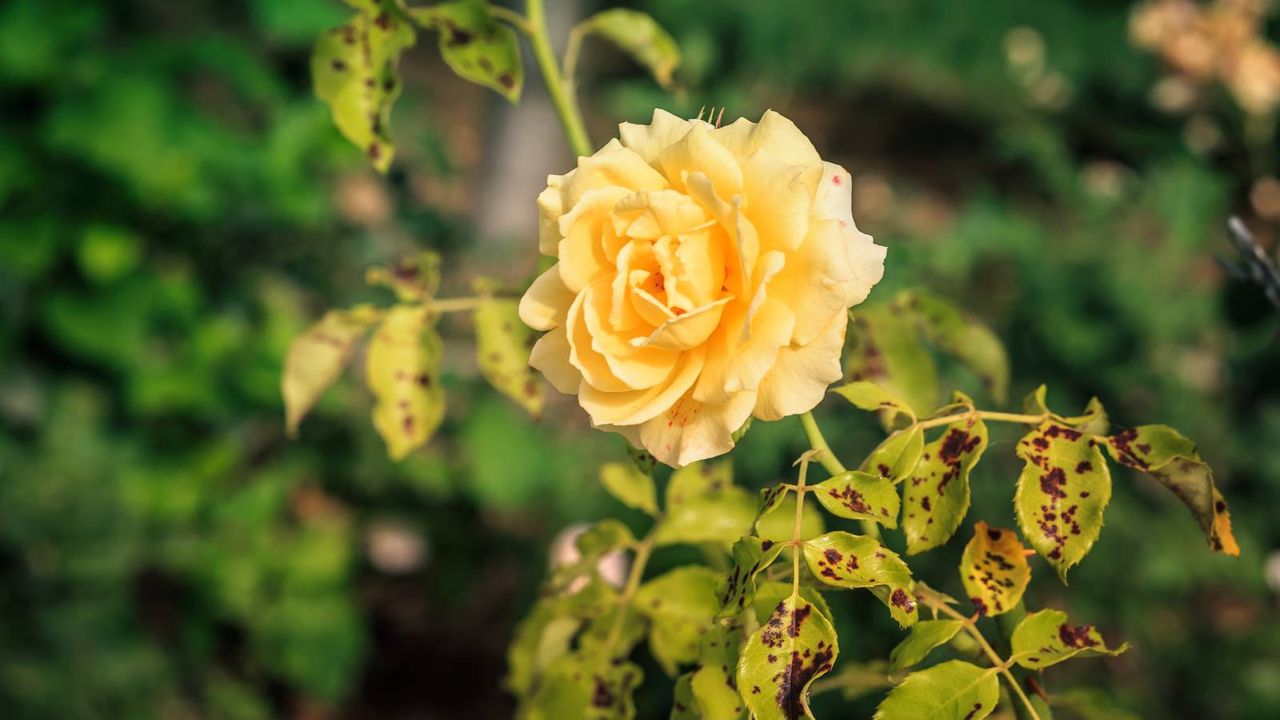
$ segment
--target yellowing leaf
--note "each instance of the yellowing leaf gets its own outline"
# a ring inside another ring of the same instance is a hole
[[[859,471],[845,471],[813,486],[812,491],[817,500],[831,513],[841,518],[873,520],[889,528],[896,528],[900,502],[896,486],[887,478]]]
[[[1231,556],[1238,556],[1240,551],[1233,534],[1227,503],[1215,486],[1211,468],[1201,460],[1193,442],[1175,430],[1165,425],[1148,425],[1122,431],[1108,438],[1106,442],[1108,451],[1115,460],[1128,467],[1146,472],[1168,488],[1189,508],[1208,538],[1211,549]]]
[[[634,463],[608,463],[600,467],[600,480],[611,495],[624,504],[652,515],[657,513],[656,491],[652,477],[636,467]]]
[[[996,706],[1000,695],[996,669],[980,667],[957,660],[939,664],[924,670],[912,673],[885,698],[874,716],[874,720],[980,720],[990,715]]]
[[[790,720],[801,717],[812,718],[808,704],[808,689],[814,680],[830,671],[838,654],[838,645],[835,632],[828,620],[809,603],[799,598],[788,597],[777,606],[769,618],[748,640],[742,651],[737,670],[738,691],[756,720]]]
[[[484,298],[473,313],[477,345],[477,356],[479,368],[491,385],[520,405],[535,418],[540,416],[543,404],[543,387],[528,362],[533,331],[517,318],[517,301],[491,298]]]
[[[518,715],[526,720],[564,720],[568,718],[587,720],[612,720],[635,717],[633,694],[644,676],[639,667],[629,662],[603,662],[598,658],[585,653],[573,653],[561,657],[554,661]]]
[[[922,333],[942,351],[953,356],[977,375],[997,404],[1005,401],[1009,377],[1009,364],[1003,344],[989,327],[972,319],[948,301],[920,291],[909,291],[901,294],[895,301],[895,305],[906,308],[913,314]]]
[[[668,482],[665,494],[666,502],[665,514],[654,530],[657,545],[680,544],[718,543],[728,546],[750,532],[756,513],[756,504],[748,491],[733,484],[731,462],[693,463],[674,472]]]
[[[444,395],[438,376],[443,349],[441,340],[434,328],[429,310],[419,306],[398,305],[390,308],[370,343],[366,360],[366,381],[376,400],[373,416],[373,425],[386,442],[389,456],[398,461],[427,442],[443,420],[445,409]]]
[[[669,676],[674,676],[678,665],[695,662],[699,655],[701,639],[709,631],[712,620],[719,607],[716,589],[719,573],[704,566],[683,566],[643,583],[634,597],[634,607],[650,620],[649,649]]]
[[[983,520],[975,524],[974,535],[964,550],[960,566],[960,575],[965,589],[980,615],[999,615],[1014,607],[1021,599],[1030,579],[1030,570],[1022,544],[1013,530],[989,527]]]
[[[733,474],[732,463],[727,461],[711,462],[703,461],[692,463],[674,471],[670,477],[664,495],[666,507],[671,507],[685,502],[717,495],[733,485]]]
[[[764,624],[779,603],[789,598],[793,590],[791,581],[775,581],[765,580],[758,584],[752,601],[757,623]],[[829,621],[833,621],[832,610],[817,586],[800,585],[799,592],[801,599],[814,605]]]
[[[389,13],[369,3],[366,11],[358,13],[346,24],[323,34],[315,47],[311,62],[315,94],[329,105],[334,123],[346,138],[363,151],[375,168],[385,173],[395,152],[388,128],[390,111],[401,87],[397,69],[400,55],[416,41],[413,29]]]
[[[485,0],[456,0],[426,7],[410,8],[407,13],[422,26],[436,29],[439,33],[439,48],[442,56],[451,69],[462,78],[495,90],[512,102],[519,100],[523,79],[518,41],[514,30],[490,17]]]
[[[756,576],[777,559],[784,546],[780,543],[764,540],[757,537],[741,537],[732,547],[733,566],[727,576],[721,581],[718,590],[721,607],[716,617],[720,619],[733,617],[746,608],[756,592]]]
[[[916,422],[916,415],[910,406],[887,389],[870,381],[861,380],[853,382],[837,387],[832,390],[860,409],[870,412],[881,412],[890,417],[886,424],[892,426],[898,416],[904,417],[908,424]]]
[[[793,495],[788,495],[777,504],[776,508],[759,518],[756,527],[756,533],[760,538],[777,542],[789,542],[795,533],[796,500]],[[818,536],[825,531],[825,524],[823,515],[813,503],[806,503],[801,515],[800,538],[807,539]]]
[[[372,285],[382,285],[391,288],[401,302],[424,302],[434,297],[439,287],[441,276],[439,255],[431,250],[407,257],[387,267],[371,267],[366,273],[366,281]]]
[[[1014,502],[1020,528],[1033,547],[1053,566],[1064,581],[1068,570],[1087,554],[1101,532],[1104,511],[1111,494],[1110,472],[1099,449],[1081,432],[1053,420],[1046,420],[1020,440],[1016,452],[1026,463],[1018,481]]]
[[[533,687],[538,678],[552,662],[568,652],[572,638],[581,625],[581,621],[566,614],[560,598],[546,598],[539,601],[517,627],[511,644],[508,650],[508,675],[506,681],[508,688],[519,695],[524,695]]]
[[[731,666],[719,663],[705,663],[693,673],[691,680],[691,688],[699,720],[739,720],[746,717],[746,707],[737,691]]]
[[[913,583],[910,570],[897,554],[884,547],[875,539],[865,536],[858,536],[842,531],[834,531],[808,541],[804,545],[804,558],[812,574],[825,584],[843,588],[872,588],[877,596],[888,608],[899,624],[905,627],[914,623],[918,617],[918,603],[911,591]]]
[[[1047,609],[1028,615],[1015,629],[1011,637],[1012,658],[1021,666],[1033,669],[1039,669],[1056,664],[1076,656],[1116,655],[1128,650],[1128,642],[1113,650],[1106,647],[1099,632],[1092,625],[1074,626],[1069,624],[1067,614],[1057,610]]]
[[[577,34],[596,33],[612,42],[651,72],[660,85],[665,87],[670,85],[674,71],[680,63],[680,51],[675,41],[649,14],[627,9],[615,8],[601,12],[584,21],[573,32]]]
[[[963,628],[964,622],[960,620],[943,619],[921,620],[912,627],[908,636],[894,648],[890,655],[889,670],[896,671],[911,667],[924,660],[932,650],[951,641],[954,636]]]
[[[331,310],[324,317],[291,343],[286,357],[281,383],[281,389],[286,411],[286,430],[290,436],[295,435],[299,424],[324,392],[338,377],[351,355],[356,343],[379,318],[380,312],[367,304],[347,310]]]
[[[956,421],[945,427],[942,435],[925,446],[921,460],[904,484],[902,527],[907,540],[907,553],[913,555],[944,544],[956,531],[968,510],[970,500],[969,473],[981,457],[987,445],[987,429],[980,419],[971,416]]]
[[[884,306],[861,306],[851,313],[852,322],[849,332],[849,344],[844,356],[845,375],[852,381],[870,381],[880,386],[893,395],[905,401],[918,415],[929,412],[937,403],[939,391],[936,363],[918,335],[914,319],[902,309]]]
[[[923,453],[924,433],[917,424],[891,434],[872,451],[860,468],[863,472],[873,473],[897,483],[909,476],[916,468]]]

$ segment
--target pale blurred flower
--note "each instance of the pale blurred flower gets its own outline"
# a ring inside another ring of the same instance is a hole
[[[1191,108],[1199,94],[1196,86],[1180,75],[1170,75],[1159,80],[1153,87],[1151,93],[1151,101],[1153,106],[1162,111],[1171,114],[1183,113]]]
[[[405,574],[410,573],[422,567],[426,555],[424,541],[420,534],[410,527],[391,521],[380,521],[373,524],[366,530],[365,537],[366,554],[373,566],[383,572],[391,574]]]
[[[1202,155],[1212,151],[1220,145],[1223,139],[1222,133],[1217,123],[1206,115],[1200,114],[1190,117],[1184,129],[1184,140],[1192,151]]]
[[[589,525],[580,523],[571,525],[565,528],[553,538],[549,551],[549,563],[552,570],[577,563],[581,557],[576,544],[577,538],[588,529]],[[621,551],[612,551],[602,556],[597,565],[598,575],[604,582],[616,588],[620,588],[625,584],[630,565],[627,555]],[[585,575],[575,579],[567,589],[570,594],[578,591],[590,581]]]
[[[1087,192],[1099,198],[1112,199],[1118,198],[1122,193],[1127,182],[1132,174],[1124,165],[1111,161],[1094,161],[1086,164],[1081,171],[1081,180],[1084,187]]]
[[[1267,176],[1256,180],[1250,192],[1250,201],[1258,215],[1263,218],[1275,220],[1280,218],[1280,180],[1273,176]]]
[[[1231,61],[1225,71],[1225,82],[1238,103],[1247,112],[1256,116],[1272,113],[1280,102],[1280,52],[1270,45],[1260,42],[1253,42],[1244,47]]]
[[[348,222],[360,225],[378,225],[388,220],[391,214],[391,203],[382,180],[369,173],[361,173],[346,176],[340,180],[335,195],[336,204],[341,215]]]

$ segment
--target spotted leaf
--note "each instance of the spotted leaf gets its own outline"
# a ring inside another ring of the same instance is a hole
[[[408,9],[409,15],[422,26],[437,30],[439,34],[439,49],[444,60],[457,75],[471,82],[492,88],[514,103],[519,99],[523,78],[518,40],[514,30],[491,17],[484,0],[456,0],[429,6]]]
[[[629,507],[654,515],[658,512],[655,486],[651,475],[640,470],[634,463],[628,462],[608,463],[600,467],[600,479],[605,488],[613,497]]]
[[[546,598],[539,601],[516,628],[513,640],[508,650],[508,667],[507,686],[518,695],[523,696],[533,688],[538,679],[555,660],[569,652],[572,638],[581,626],[581,620],[566,613],[559,598]]]
[[[311,61],[313,83],[316,95],[329,106],[335,124],[345,137],[363,151],[376,169],[385,173],[392,160],[394,148],[388,129],[390,110],[402,87],[397,70],[401,53],[414,44],[415,34],[412,27],[381,7],[380,3],[363,3],[363,9],[346,24],[323,34],[316,44]]]
[[[796,500],[794,495],[788,495],[780,500],[774,509],[761,516],[756,526],[756,533],[760,538],[783,543],[791,541],[795,533]],[[824,515],[813,503],[807,503],[802,510],[799,537],[804,540],[821,535],[825,530]]]
[[[1087,436],[1107,434],[1109,423],[1108,413],[1096,397],[1090,399],[1083,414],[1079,416],[1071,417],[1053,416],[1058,421],[1083,433]],[[1036,390],[1031,393],[1023,400],[1023,411],[1028,414],[1048,416],[1052,415],[1046,403],[1047,387],[1041,384]]]
[[[1125,430],[1106,439],[1107,452],[1118,462],[1128,467],[1146,472],[1174,493],[1190,510],[1207,536],[1212,550],[1231,556],[1239,556],[1239,548],[1234,536],[1227,504],[1215,485],[1211,468],[1200,458],[1193,442],[1175,430],[1165,425],[1149,425]]]
[[[518,319],[516,300],[486,298],[481,300],[473,313],[476,342],[477,360],[481,373],[494,388],[517,403],[536,419],[541,415],[543,404],[543,386],[528,363],[533,331]]]
[[[843,356],[846,376],[851,381],[863,380],[873,382],[904,401],[919,415],[933,409],[939,399],[939,386],[936,364],[918,334],[912,317],[900,308],[882,306],[860,306],[851,313],[852,322],[848,336],[848,346]]]
[[[826,584],[843,588],[871,588],[876,596],[884,602],[895,619],[904,627],[914,624],[918,617],[918,603],[911,590],[913,583],[910,570],[897,554],[884,547],[875,539],[842,531],[834,531],[805,542],[803,552],[806,563],[813,575]]]
[[[1099,632],[1091,625],[1073,626],[1069,623],[1067,614],[1059,610],[1047,609],[1026,616],[1015,629],[1011,637],[1012,658],[1021,666],[1033,669],[1039,669],[1051,666],[1076,656],[1118,655],[1128,649],[1128,642],[1114,649],[1107,648]]]
[[[981,457],[987,445],[987,430],[980,418],[969,416],[946,426],[941,436],[926,445],[920,461],[904,484],[902,525],[907,541],[907,551],[910,556],[942,545],[955,533],[967,512],[970,501],[969,474]]]
[[[585,653],[573,653],[561,657],[551,664],[545,676],[530,695],[518,715],[527,720],[562,720],[566,718],[580,718],[584,720],[610,720],[629,719],[635,716],[633,696],[643,677],[640,667],[628,662],[602,662],[597,658]]]
[[[438,376],[443,352],[443,343],[435,329],[430,311],[422,306],[398,305],[389,309],[370,343],[366,360],[366,382],[376,399],[372,423],[386,443],[389,456],[398,461],[427,442],[444,418],[445,400]]]
[[[713,617],[720,606],[716,591],[719,573],[709,568],[697,565],[681,567],[648,581],[639,588],[634,599],[635,608],[650,620],[649,648],[669,676],[674,676],[679,665],[693,662],[698,658],[702,636],[709,632]]]
[[[919,621],[911,629],[909,635],[891,651],[888,671],[896,671],[912,667],[925,659],[932,650],[949,642],[965,626],[962,620],[941,619]]]
[[[911,674],[888,695],[878,708],[874,716],[874,720],[981,720],[992,713],[1000,697],[996,668],[983,668],[954,659]]]
[[[784,546],[780,543],[761,539],[757,537],[741,537],[732,547],[733,566],[718,587],[720,609],[715,616],[719,619],[733,617],[746,608],[751,601],[756,591],[756,576],[776,560]]]
[[[812,718],[808,703],[808,688],[814,680],[830,671],[838,654],[837,638],[832,625],[813,605],[797,597],[789,597],[778,604],[768,619],[748,640],[742,651],[737,670],[738,691],[755,719],[760,720]]]
[[[838,474],[814,486],[811,491],[821,504],[831,513],[841,518],[871,520],[890,528],[896,528],[900,502],[896,486],[890,480],[880,476],[859,471],[848,471]]]
[[[924,440],[923,430],[916,424],[907,428],[894,432],[878,445],[866,459],[860,468],[864,472],[873,473],[890,480],[896,484],[910,475],[918,465],[923,454]]]
[[[609,40],[649,70],[661,86],[668,87],[671,83],[673,73],[680,63],[680,53],[676,41],[648,14],[628,9],[616,8],[600,12],[584,21],[573,32],[580,34],[594,33]]]
[[[894,302],[911,312],[924,336],[946,354],[953,356],[977,375],[996,403],[1003,403],[1007,394],[1009,375],[1009,362],[1003,345],[996,334],[987,326],[970,318],[961,310],[946,300],[920,291],[903,292]]]
[[[372,267],[366,273],[366,282],[372,285],[389,287],[401,302],[424,302],[434,297],[439,287],[441,276],[439,255],[431,250],[403,258],[391,265],[384,267]]]
[[[752,602],[757,622],[763,624],[772,613],[777,604],[790,596],[793,589],[791,582],[765,580],[758,584]],[[825,598],[817,586],[801,585],[799,591],[801,599],[812,604],[830,621],[834,622],[832,612]]]
[[[291,343],[286,357],[281,383],[281,389],[286,412],[286,430],[290,436],[295,436],[301,421],[327,389],[336,381],[352,354],[356,344],[380,317],[380,312],[371,306],[361,305],[348,310],[331,310],[319,321]]]
[[[856,381],[835,388],[831,391],[842,396],[855,406],[864,411],[882,413],[888,420],[887,425],[893,426],[900,417],[904,419],[906,424],[913,424],[916,419],[915,413],[908,404],[886,388],[869,381]]]
[[[1000,615],[1015,606],[1021,599],[1030,579],[1030,569],[1022,544],[1013,530],[990,527],[982,520],[975,524],[974,535],[964,550],[960,565],[960,575],[966,591],[980,615]]]
[[[1103,514],[1111,495],[1110,473],[1100,450],[1086,435],[1055,420],[1046,420],[1019,441],[1016,453],[1026,462],[1015,491],[1014,505],[1020,528],[1030,543],[1055,569],[1065,583],[1067,571],[1087,554],[1100,534],[1103,523]]]

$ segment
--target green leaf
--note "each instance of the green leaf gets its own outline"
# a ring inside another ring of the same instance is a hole
[[[852,381],[865,380],[879,385],[895,396],[904,399],[918,416],[928,413],[936,404],[940,393],[935,362],[918,335],[913,318],[900,309],[887,306],[860,306],[851,313],[852,323],[849,333],[849,345],[844,355],[846,376]]]
[[[1067,571],[1088,553],[1101,532],[1104,511],[1111,495],[1110,471],[1098,447],[1083,433],[1053,420],[1046,420],[1019,441],[1016,452],[1026,463],[1018,481],[1014,504],[1020,528],[1030,543],[1056,570],[1065,583]]]
[[[813,495],[829,512],[841,518],[871,520],[877,522],[888,528],[896,528],[900,504],[897,488],[890,479],[859,471],[848,471],[838,474],[812,487]]]
[[[915,623],[918,617],[918,603],[911,591],[913,583],[910,570],[897,554],[884,547],[876,539],[840,531],[834,531],[805,542],[803,550],[804,558],[812,574],[826,584],[844,588],[872,588],[900,625],[905,627]]]
[[[914,315],[923,334],[943,352],[953,356],[977,375],[997,403],[1005,403],[1009,379],[1009,364],[1006,352],[998,337],[988,326],[972,319],[948,301],[920,291],[906,291],[895,300],[895,304],[909,309]]]
[[[373,424],[386,443],[389,456],[394,460],[400,460],[429,440],[444,418],[445,398],[438,378],[443,352],[443,343],[433,325],[434,320],[427,308],[419,306],[397,305],[389,309],[370,342],[366,359],[366,382],[377,400],[373,413]]]
[[[476,342],[477,362],[483,376],[494,388],[517,403],[536,419],[540,417],[543,405],[543,386],[528,363],[533,331],[517,318],[517,301],[487,297],[481,300],[473,313]]]
[[[702,716],[701,710],[698,705],[693,693],[692,680],[695,673],[691,671],[683,674],[676,679],[673,691],[673,702],[669,720],[699,720]]]
[[[907,540],[907,554],[913,555],[944,544],[955,533],[968,510],[970,499],[969,474],[980,459],[987,445],[987,430],[984,423],[976,417],[967,417],[946,426],[942,435],[926,445],[920,462],[904,484],[902,527]]]
[[[1023,412],[1027,414],[1040,415],[1051,415],[1062,423],[1078,430],[1088,436],[1106,434],[1108,430],[1109,420],[1106,410],[1096,397],[1090,399],[1083,414],[1075,417],[1064,417],[1052,414],[1046,403],[1047,387],[1042,384],[1025,398],[1023,404]]]
[[[699,462],[681,468],[673,473],[666,489],[666,512],[653,532],[657,545],[714,543],[727,546],[749,533],[756,514],[756,504],[748,491],[732,484],[732,466],[730,462],[712,463]]]
[[[693,662],[698,658],[702,636],[708,632],[713,618],[720,606],[716,591],[720,574],[710,568],[699,566],[684,566],[648,581],[638,589],[633,602],[638,611],[651,620],[649,645],[654,656],[669,676],[674,676],[678,665]]]
[[[874,720],[981,720],[992,713],[1000,697],[996,668],[982,668],[963,661],[953,660],[911,674],[887,696],[877,709]]]
[[[1013,530],[989,527],[983,520],[975,524],[974,535],[964,550],[959,569],[963,585],[980,616],[1001,614],[1013,608],[1021,599],[1030,579],[1030,570],[1022,544]]]
[[[733,567],[720,584],[718,591],[721,606],[716,615],[717,619],[733,617],[746,608],[756,592],[756,576],[776,560],[784,547],[781,543],[761,539],[757,537],[742,537],[732,546]]]
[[[512,642],[508,650],[508,675],[506,681],[507,687],[517,695],[526,695],[549,665],[568,652],[572,638],[582,624],[579,619],[566,614],[561,601],[557,598],[541,599],[518,625]]]
[[[1047,609],[1026,616],[1014,631],[1010,639],[1012,656],[1018,664],[1026,668],[1039,669],[1051,666],[1076,656],[1118,655],[1128,649],[1128,642],[1115,649],[1106,647],[1099,632],[1092,625],[1074,626],[1069,624],[1067,614],[1059,610]]]
[[[290,436],[296,435],[299,424],[325,391],[336,381],[351,356],[356,344],[380,317],[380,311],[368,305],[361,305],[348,310],[331,310],[319,321],[291,343],[285,361],[281,387],[286,413],[286,430]]]
[[[1106,446],[1111,456],[1121,464],[1147,473],[1169,489],[1188,507],[1206,535],[1213,550],[1231,556],[1239,556],[1239,548],[1234,536],[1227,504],[1215,485],[1211,469],[1200,457],[1193,442],[1172,428],[1164,425],[1148,425],[1125,430],[1106,439]]]
[[[558,658],[550,667],[545,677],[530,697],[520,716],[526,720],[564,720],[570,718],[580,718],[584,720],[624,720],[635,716],[633,694],[643,678],[639,667],[629,662],[601,662],[598,658],[582,653],[575,653]]]
[[[439,288],[441,277],[441,260],[439,254],[432,251],[426,251],[416,255],[403,258],[388,267],[372,267],[366,271],[366,282],[371,285],[388,287],[394,291],[398,300],[405,303],[424,302],[434,297]]]
[[[649,629],[648,620],[632,605],[621,605],[615,593],[611,599],[613,603],[591,619],[579,637],[579,650],[585,654],[595,657],[601,662],[611,662],[625,660],[645,637]]]
[[[864,472],[874,473],[897,483],[909,476],[916,468],[923,454],[924,440],[924,432],[917,424],[890,434],[866,459],[860,468]]]
[[[752,602],[757,622],[761,624],[765,623],[777,605],[791,595],[793,588],[791,582],[765,580],[757,585]],[[826,599],[816,586],[801,585],[799,591],[801,599],[812,604],[830,621],[834,622],[832,612]]]
[[[791,541],[795,532],[796,500],[795,495],[786,495],[774,508],[759,519],[756,534],[763,539],[783,543]],[[806,503],[801,516],[800,537],[803,540],[821,535],[825,530],[824,516],[812,503]]]
[[[863,380],[852,382],[835,388],[831,391],[842,396],[858,408],[868,412],[884,413],[889,418],[885,425],[894,426],[898,416],[905,417],[908,425],[916,422],[916,414],[907,403],[885,388],[872,382]]]
[[[897,671],[911,667],[923,661],[932,650],[949,642],[965,626],[962,620],[941,619],[919,621],[911,629],[909,635],[891,651],[888,670]]]
[[[692,675],[691,688],[698,712],[697,717],[701,720],[740,720],[746,717],[746,708],[737,691],[730,665],[715,663],[701,665]]]
[[[754,718],[760,720],[813,718],[808,706],[808,688],[814,680],[830,671],[838,654],[837,636],[829,621],[809,603],[802,599],[790,597],[779,603],[767,621],[748,640],[742,651],[737,670],[738,691]]]
[[[655,486],[652,477],[638,468],[633,462],[607,463],[600,468],[600,479],[605,488],[613,497],[629,507],[654,515],[658,512]]]
[[[604,554],[631,546],[636,543],[636,539],[630,529],[618,520],[612,519],[605,519],[594,523],[575,538],[575,545],[579,552],[582,561],[594,565]]]
[[[394,150],[388,127],[391,108],[401,89],[397,67],[402,52],[414,44],[415,34],[412,27],[371,3],[366,3],[368,11],[357,14],[347,24],[324,33],[316,44],[311,61],[313,82],[316,95],[329,106],[335,124],[346,138],[363,151],[377,170],[385,172],[392,161]]]
[[[839,670],[828,679],[829,683],[840,688],[842,697],[847,703],[892,687],[893,683],[889,674],[887,661],[881,660],[873,660],[865,662],[847,662],[842,664]]]
[[[753,532],[758,535],[758,529],[761,519],[774,512],[783,501],[790,490],[784,485],[781,484],[761,489],[756,518],[753,525]]]
[[[439,49],[444,60],[457,75],[471,82],[488,87],[498,92],[513,103],[519,99],[522,87],[523,75],[518,38],[513,29],[491,17],[484,0],[456,0],[426,7],[408,8],[409,16],[425,28],[431,28],[439,31]]]
[[[680,53],[677,43],[652,17],[645,13],[627,9],[615,8],[600,12],[579,24],[573,32],[581,35],[595,33],[609,40],[649,70],[660,85],[667,88],[671,83],[673,73],[680,63]]]

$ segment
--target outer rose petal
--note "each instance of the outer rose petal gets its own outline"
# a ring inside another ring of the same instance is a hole
[[[649,126],[630,123],[622,123],[618,126],[621,144],[635,152],[651,165],[657,168],[659,157],[663,150],[682,138],[697,122],[681,118],[661,109],[655,109]]]
[[[743,392],[732,396],[725,403],[707,404],[694,400],[688,395],[681,398],[665,412],[640,426],[639,433],[640,444],[660,461],[677,468],[701,460],[721,455],[733,449],[732,434],[745,423],[755,402],[754,392]]]
[[[555,328],[541,337],[533,346],[530,357],[530,365],[543,374],[552,385],[561,393],[572,395],[577,394],[582,381],[582,374],[569,363],[570,349],[565,328]]]
[[[607,187],[619,187],[633,190],[663,190],[671,187],[666,178],[634,152],[624,147],[616,140],[612,140],[593,156],[579,158],[577,169],[571,177],[566,176],[563,191],[563,202],[566,210],[575,206],[586,192]]]
[[[535,279],[520,301],[518,311],[521,321],[535,330],[547,330],[565,325],[567,313],[575,297],[564,285],[560,277],[558,265],[554,265]]]
[[[760,383],[753,415],[761,420],[775,420],[809,411],[821,401],[829,385],[842,377],[840,359],[848,322],[847,314],[841,312],[806,346],[791,345],[780,350],[775,363]]]
[[[809,235],[798,250],[788,255],[786,265],[775,279],[769,291],[771,295],[784,298],[796,313],[797,321],[792,342],[799,345],[808,344],[837,314],[842,315],[848,307],[861,301],[882,275],[885,248],[872,244],[871,238],[852,228],[843,227],[837,220],[816,220],[811,224]]]
[[[714,132],[716,139],[738,158],[746,157],[761,149],[765,149],[783,161],[795,165],[816,165],[822,161],[815,148],[805,135],[788,118],[768,109],[757,124],[741,118],[730,125],[717,128]]]
[[[699,349],[679,354],[679,360],[667,381],[651,388],[618,392],[604,392],[586,381],[580,386],[579,402],[591,417],[594,424],[621,425],[633,425],[645,422],[662,413],[686,392],[696,379],[703,366],[705,352]]]
[[[538,195],[537,204],[539,212],[539,250],[541,254],[556,257],[558,244],[562,236],[559,230],[559,219],[564,212],[562,197],[562,186],[566,178],[572,177],[573,170],[565,175],[549,175],[547,179],[547,187]]]

